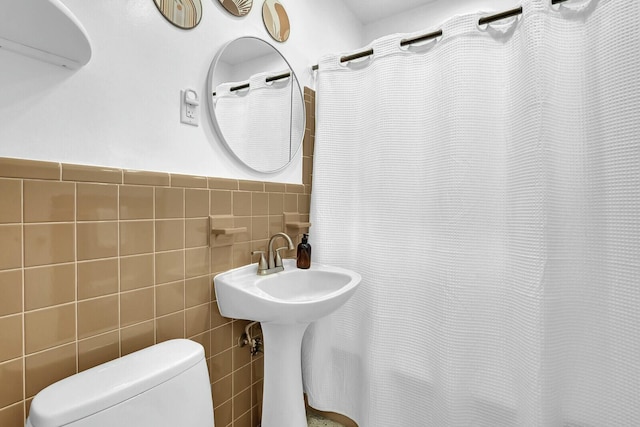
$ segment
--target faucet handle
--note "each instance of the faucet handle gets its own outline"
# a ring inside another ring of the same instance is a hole
[[[280,267],[283,266],[283,262],[280,253],[281,250],[287,250],[290,248],[286,247],[280,247],[282,248],[278,248],[274,251],[276,252],[275,257],[275,265],[276,267]]]
[[[265,251],[255,250],[257,251],[252,251],[251,254],[252,255],[260,254],[260,259],[258,265],[258,270],[265,270],[268,268],[267,263],[265,256]]]

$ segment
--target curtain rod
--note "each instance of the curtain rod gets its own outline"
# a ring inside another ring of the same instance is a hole
[[[400,45],[403,46],[409,45],[424,41],[438,37],[442,36],[443,32],[439,30],[434,32],[418,36],[412,38],[406,39],[401,40]],[[369,50],[358,52],[350,55],[342,56],[339,61],[342,63],[372,55],[374,53],[373,49],[367,49]],[[311,67],[313,71],[319,69],[317,64]]]
[[[275,76],[267,77],[265,80],[267,83],[287,78],[291,76],[291,74],[290,72],[286,72]]]
[[[478,22],[479,25],[483,25],[503,19],[514,16],[522,14],[523,10],[522,6],[514,9],[493,15],[481,18]]]
[[[267,77],[265,80],[267,83],[287,78],[291,76],[291,72],[287,72],[278,75]],[[241,85],[231,87],[229,90],[231,92],[243,89],[250,88],[250,83],[246,83]],[[216,92],[212,92],[212,96],[216,96]]]
[[[520,7],[500,13],[481,18],[478,22],[480,26],[496,21],[510,17],[522,14],[524,8]],[[399,45],[404,46],[423,41],[442,36],[442,30],[437,30],[439,31],[408,39],[403,39]],[[347,62],[351,60],[373,55],[373,48],[365,51],[359,52],[354,54],[341,57],[340,62]],[[569,0],[551,0],[551,4],[554,5],[568,1]],[[311,66],[312,71],[318,70],[318,64]]]

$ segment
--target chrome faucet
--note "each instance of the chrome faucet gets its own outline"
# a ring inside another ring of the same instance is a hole
[[[265,251],[255,251],[251,252],[252,255],[261,254],[257,272],[258,275],[266,275],[285,270],[284,269],[281,256],[279,251],[284,249],[293,250],[294,246],[292,241],[288,235],[282,232],[279,232],[270,237],[268,244],[268,252],[265,260]],[[274,252],[273,247],[274,242],[278,237],[282,237],[288,242],[288,247],[283,247],[277,248]]]

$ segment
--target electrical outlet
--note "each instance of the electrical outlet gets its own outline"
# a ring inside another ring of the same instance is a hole
[[[180,121],[183,123],[195,126],[198,126],[199,116],[199,106],[198,95],[194,90],[190,89],[181,90]]]

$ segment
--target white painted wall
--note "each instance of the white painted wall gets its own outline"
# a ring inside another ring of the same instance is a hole
[[[181,88],[194,88],[202,98],[206,93],[206,77],[211,61],[220,47],[231,39],[246,35],[261,37],[277,47],[290,62],[303,85],[313,85],[309,68],[324,53],[352,50],[362,45],[362,26],[339,0],[281,0],[288,12],[292,28],[289,40],[284,43],[273,42],[263,26],[261,12],[262,1],[255,0],[253,10],[244,18],[233,17],[220,6],[218,0],[202,0],[204,18],[194,30],[181,30],[170,24],[158,11],[152,0],[63,0],[64,4],[76,15],[86,28],[92,44],[93,56],[86,66],[76,71],[61,68],[0,49],[0,156],[210,176],[294,183],[301,183],[301,158],[278,174],[266,175],[252,172],[237,162],[222,146],[209,120],[207,103],[202,101],[200,127],[193,127],[179,123],[179,101]]]
[[[437,30],[442,24],[453,16],[479,12],[498,13],[520,6],[520,0],[440,0],[365,25],[363,29],[363,46],[380,37],[396,33],[409,33],[424,30],[428,31]]]

